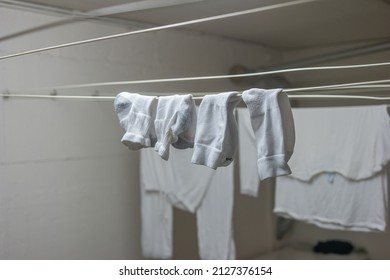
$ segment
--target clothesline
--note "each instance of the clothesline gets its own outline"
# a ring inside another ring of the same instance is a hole
[[[251,14],[274,9],[290,6],[319,1],[320,0],[297,0],[289,2],[277,4],[256,8],[214,16],[193,20],[186,21],[172,24],[165,25],[133,31],[117,34],[95,38],[84,40],[63,44],[31,50],[12,54],[3,56],[0,57],[0,60],[37,53],[56,49],[85,44],[95,42],[139,34],[169,29],[190,25],[195,24],[218,20],[239,16]]]
[[[165,83],[177,82],[196,81],[208,80],[227,79],[240,78],[258,76],[264,76],[268,75],[286,73],[306,71],[314,71],[337,70],[360,68],[378,67],[389,66],[390,62],[379,62],[375,63],[348,65],[324,66],[293,68],[259,72],[252,73],[236,74],[222,75],[206,76],[184,77],[172,78],[139,80],[129,81],[107,82],[95,83],[91,83],[50,87],[39,88],[30,90],[8,90],[6,95],[13,94],[23,94],[31,92],[43,92],[47,91],[51,93],[58,90],[64,90],[82,88],[95,87],[112,86],[127,85],[142,84]],[[384,83],[390,82],[390,79],[384,80],[369,81],[336,85],[313,87],[310,88],[311,90],[337,87],[353,86]],[[297,89],[290,89],[290,92],[306,90],[309,88],[299,88]]]
[[[283,89],[283,91],[287,93],[289,98],[302,100],[307,99],[344,99],[367,100],[390,101],[390,96],[386,97],[361,95],[317,94],[295,94],[295,92],[314,91],[318,91],[322,92],[327,91],[339,91],[352,90],[357,91],[362,89],[365,90],[381,90],[390,88],[390,84],[377,84],[381,82],[390,82],[390,80],[381,80],[377,81],[370,81],[353,83],[329,85],[312,87]],[[57,95],[55,91],[49,95],[35,94],[11,94],[7,92],[0,95],[4,98],[27,98],[50,99],[81,99],[104,100],[114,100],[116,96],[105,96],[93,95],[89,96],[61,95]],[[192,92],[193,99],[200,100],[206,95],[217,94],[217,92]],[[169,93],[152,93],[141,93],[150,96],[160,96],[178,94],[173,92]]]
[[[303,71],[322,70],[331,70],[386,66],[390,65],[390,62],[350,65],[312,67],[283,69],[261,72],[230,75],[207,76],[155,79],[132,81],[108,82],[60,86],[53,88],[44,88],[32,90],[34,92],[49,91],[50,95],[34,94],[25,94],[18,91],[7,91],[1,95],[4,97],[35,98],[68,99],[86,99],[111,100],[115,98],[114,96],[81,96],[57,95],[57,90],[61,90],[92,87],[143,84],[190,81],[209,80],[232,78],[238,78],[269,75],[273,74]],[[89,43],[143,33],[156,31],[216,20],[250,14],[295,5],[318,1],[319,0],[298,0],[289,2],[235,12],[177,23],[117,34],[102,37],[79,41],[27,51],[0,57],[0,60],[8,58],[30,54],[50,50]],[[390,80],[383,80],[371,81],[334,85],[316,86],[312,87],[284,89],[284,92],[289,93],[308,91],[327,90],[350,89],[353,87],[366,86],[365,89],[380,90],[390,87],[390,85],[377,85],[381,83],[390,83]],[[290,99],[326,99],[333,98],[371,100],[389,100],[390,97],[382,97],[372,96],[354,95],[308,94],[303,95],[289,94]],[[194,99],[201,99],[203,96],[195,96]]]
[[[295,100],[326,99],[335,99],[358,100],[389,101],[390,104],[390,97],[367,96],[363,95],[334,95],[330,94],[326,95],[322,94],[306,94],[302,95],[288,95],[289,99]],[[14,98],[26,98],[49,99],[80,99],[103,100],[113,100],[116,98],[113,96],[80,96],[68,95],[70,96],[62,95],[55,95],[51,96],[47,95],[9,95],[3,94],[2,97],[7,98],[11,97]],[[196,96],[192,98],[195,100],[202,100],[204,96]]]
[[[128,81],[111,82],[93,83],[86,84],[68,85],[55,87],[56,90],[61,90],[92,87],[128,85],[141,84],[163,83],[172,82],[177,82],[196,81],[211,80],[224,79],[241,78],[257,76],[263,76],[268,75],[294,72],[311,71],[332,70],[362,68],[372,67],[389,66],[390,62],[383,62],[379,63],[362,64],[352,65],[326,66],[314,67],[292,68],[260,72],[240,74],[221,75],[211,76],[182,77],[177,78],[155,79]],[[373,81],[372,83],[381,83],[390,82],[390,79],[388,80]],[[53,88],[40,88],[35,91],[42,91],[53,90]]]

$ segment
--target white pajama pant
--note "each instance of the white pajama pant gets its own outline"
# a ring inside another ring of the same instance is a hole
[[[141,196],[142,248],[144,256],[148,258],[167,259],[172,257],[173,247],[172,237],[173,229],[173,223],[172,206],[176,207],[196,214],[199,251],[200,259],[235,259],[235,248],[233,236],[233,225],[232,221],[234,188],[233,175],[233,165],[213,170],[204,166],[198,166],[190,163],[192,149],[184,150],[171,149],[170,161],[162,161],[152,149],[143,149],[141,153]]]

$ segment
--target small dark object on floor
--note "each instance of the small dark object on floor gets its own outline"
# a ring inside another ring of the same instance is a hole
[[[336,254],[349,254],[354,250],[354,246],[351,243],[343,241],[333,240],[323,242],[319,242],[313,247],[313,251],[317,253],[322,253],[327,254],[331,253]]]

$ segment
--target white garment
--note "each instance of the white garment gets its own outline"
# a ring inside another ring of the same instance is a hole
[[[190,163],[192,149],[183,150],[171,149],[170,161],[164,161],[150,149],[142,149],[141,154],[141,191],[144,196],[141,215],[142,223],[142,243],[144,256],[154,258],[170,258],[172,253],[172,205],[196,214],[197,220],[199,251],[200,259],[235,259],[235,253],[232,229],[233,195],[233,165],[215,171],[203,166],[194,165]]]
[[[337,172],[348,178],[356,180],[368,178],[381,171],[390,159],[390,121],[386,104],[376,106],[339,107],[327,108],[301,108],[293,110],[297,139],[294,153],[289,163],[292,170],[292,177],[307,181],[317,174],[324,172]]]
[[[258,190],[260,183],[257,166],[257,159],[256,142],[254,133],[251,125],[249,112],[247,108],[237,108],[236,114],[237,114],[238,129],[239,141],[239,163],[240,193],[243,194],[255,197],[258,195]]]
[[[145,258],[160,259],[171,259],[173,252],[173,239],[172,241],[173,219],[172,207],[171,205],[160,192],[146,191],[144,184],[141,179],[141,246],[143,255]]]
[[[154,122],[157,138],[157,142],[154,148],[157,153],[165,160],[168,160],[169,156],[169,147],[171,143],[175,148],[185,149],[193,146],[196,128],[196,108],[195,103],[190,94],[185,95],[181,95],[163,96],[159,97],[156,115]]]
[[[229,167],[231,170],[229,176],[226,172],[214,171],[215,172],[220,172],[220,174],[214,176],[213,183],[209,187],[205,196],[201,204],[196,213],[198,239],[200,259],[209,260],[226,260],[224,259],[230,260],[235,259],[235,247],[233,233],[233,202],[234,198],[233,175],[233,164]],[[224,178],[227,174],[228,178]]]
[[[121,126],[126,132],[120,141],[131,150],[137,150],[146,147],[153,147],[156,142],[156,135],[153,122],[156,114],[157,99],[153,96],[145,96],[135,93],[121,92],[115,97],[114,106]]]
[[[276,198],[274,212],[280,215],[312,223],[325,228],[361,231],[384,231],[387,220],[386,214],[388,210],[387,199],[387,179],[384,167],[390,160],[390,133],[389,118],[386,106],[375,106],[293,109],[297,139],[294,153],[290,161],[292,174],[285,178],[278,178],[276,185]]]
[[[291,174],[291,170],[287,163],[293,153],[295,140],[294,122],[290,104],[287,95],[280,89],[272,89],[268,90],[252,88],[243,92],[242,97],[248,108],[252,127],[255,135],[257,152],[257,160],[258,174],[261,181],[267,178],[281,176]]]
[[[197,132],[195,136],[195,141],[193,155],[191,161],[193,164],[204,165],[214,169],[221,166],[228,166],[233,160],[237,149],[238,137],[237,124],[235,120],[233,111],[240,101],[240,98],[237,92],[226,92],[214,95],[205,95],[199,107],[197,123]]]
[[[387,179],[386,168],[378,174],[368,179],[355,181],[347,179],[341,175],[336,173],[322,173],[317,175],[307,182],[295,179],[290,176],[277,178],[274,213],[281,216],[313,224],[323,228],[330,229],[361,231],[384,231],[386,227],[388,207],[388,198]]]

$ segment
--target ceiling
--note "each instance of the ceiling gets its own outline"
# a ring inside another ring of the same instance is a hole
[[[313,2],[305,3],[232,18],[186,26],[185,28],[192,30],[229,38],[262,44],[280,50],[290,50],[326,46],[339,45],[349,43],[377,41],[390,39],[390,0],[320,0]],[[112,17],[156,25],[162,25],[185,21],[281,3],[292,2],[284,0],[199,0],[190,3],[111,15]],[[108,0],[33,0],[28,2],[75,11],[87,12],[111,6],[140,1]]]

